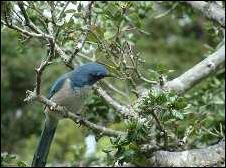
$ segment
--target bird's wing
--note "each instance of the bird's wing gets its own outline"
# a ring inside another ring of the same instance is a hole
[[[64,83],[67,78],[67,76],[63,76],[59,78],[58,78],[53,85],[47,97],[49,99],[58,91],[60,90]]]

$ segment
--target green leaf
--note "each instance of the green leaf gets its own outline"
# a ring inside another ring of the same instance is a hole
[[[83,5],[80,3],[82,2],[79,3],[77,8],[78,12],[81,12],[82,11]]]
[[[174,107],[176,110],[180,110],[185,108],[187,106],[187,102],[186,102],[185,98],[180,97],[180,98],[177,99],[174,103]]]
[[[17,165],[20,167],[27,167],[26,163],[23,161],[17,161]]]
[[[104,34],[104,39],[107,40],[112,39],[116,34],[116,32],[112,31],[106,31]]]
[[[65,13],[74,13],[78,12],[74,9],[68,9],[70,10],[66,10]]]
[[[148,73],[150,77],[150,79],[154,80],[158,80],[160,76],[158,72],[154,70],[150,69],[148,69]]]
[[[104,33],[105,29],[100,27],[95,27],[94,31],[100,40],[102,40],[104,37]]]
[[[93,26],[92,31],[91,33],[90,31],[87,37],[87,41],[88,41],[92,42],[97,43],[103,39],[104,37],[104,29],[100,27],[94,27]]]
[[[156,71],[160,74],[167,74],[169,70],[168,69],[165,65],[161,64],[153,64],[152,67],[152,69]]]
[[[1,154],[1,160],[7,163],[11,162],[12,160],[16,159],[16,156],[11,154],[5,153],[7,154],[3,153],[5,154]]]
[[[163,93],[161,94],[157,97],[156,102],[159,106],[160,105],[168,101],[167,100],[166,94]]]
[[[130,15],[130,20],[132,20],[132,21],[136,27],[141,28],[142,24],[142,23],[138,15],[139,14],[133,13],[134,14]]]
[[[98,43],[98,40],[92,32],[89,32],[87,36],[87,39],[86,40],[94,43]]]
[[[175,118],[182,120],[184,119],[184,117],[182,113],[176,110],[172,110],[171,113]]]

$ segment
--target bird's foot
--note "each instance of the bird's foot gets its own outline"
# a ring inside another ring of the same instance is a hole
[[[55,102],[51,107],[50,105],[50,110],[53,111],[55,111],[57,107],[57,104]]]
[[[84,117],[80,116],[82,115],[77,113],[76,115],[78,116],[77,123],[78,124],[80,125],[77,127],[81,127],[82,124],[84,119],[82,118]]]

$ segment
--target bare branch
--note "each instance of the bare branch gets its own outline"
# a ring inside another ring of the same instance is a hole
[[[82,124],[87,127],[92,129],[97,132],[101,133],[102,135],[115,136],[122,136],[124,135],[125,137],[126,133],[125,132],[117,131],[101,126],[93,123],[83,118],[82,118],[78,121]],[[69,113],[68,111],[68,118],[72,119],[75,123],[79,118],[77,117],[81,117],[80,116],[73,114],[75,113]]]
[[[180,76],[166,83],[164,87],[166,89],[173,90],[177,92],[184,92],[191,88],[192,87],[201,80],[208,76],[211,72],[215,71],[219,66],[225,62],[225,45],[223,44],[217,51],[210,55],[205,59],[190,69]]]
[[[66,9],[70,2],[71,1],[67,1],[60,13],[58,19],[57,17],[57,21],[62,19],[64,13]]]
[[[30,20],[24,7],[24,5],[22,1],[18,1],[18,5],[21,11],[21,12],[23,15],[25,19],[26,24],[29,25],[30,25]]]
[[[193,167],[218,166],[225,161],[225,141],[222,141],[218,143],[218,144],[210,146],[206,148],[200,149],[195,149],[179,152],[160,151],[154,152],[153,156],[148,160],[150,161],[152,166],[169,167]]]
[[[65,53],[59,46],[55,41],[53,35],[47,34],[45,33],[40,29],[32,23],[32,22],[27,15],[25,8],[24,10],[23,2],[18,2],[19,7],[20,5],[21,11],[26,21],[26,24],[31,28],[33,32],[31,32],[27,30],[12,24],[8,23],[7,20],[3,21],[1,19],[1,23],[2,23],[7,26],[7,27],[15,30],[18,31],[18,32],[28,36],[33,37],[41,38],[47,41],[48,43],[52,41],[53,44],[54,42],[54,49],[59,55],[65,64],[71,69],[73,69],[73,67],[72,66],[68,64],[69,59],[70,61],[70,56]],[[54,33],[52,32],[53,30],[49,28],[51,27],[52,26],[48,25],[48,29],[49,29],[50,33]]]
[[[29,97],[33,100],[35,100],[44,104],[50,107],[50,109],[51,109],[55,110],[51,112],[55,113],[63,118],[68,118],[72,120],[76,123],[80,123],[87,127],[92,129],[98,132],[99,132],[104,135],[113,136],[119,136],[126,135],[126,133],[125,132],[117,131],[101,126],[93,123],[89,121],[84,118],[83,118],[79,115],[73,113],[64,107],[60,106],[59,106],[55,103],[45,97],[41,95],[37,95],[33,92],[31,91],[27,91],[27,97],[26,100],[24,101],[28,101],[30,99],[27,99]]]
[[[85,17],[84,19],[87,26],[83,33],[82,34],[82,35],[75,47],[74,50],[73,54],[69,58],[67,62],[67,63],[69,66],[74,58],[83,47],[87,38],[88,34],[90,30],[91,24],[91,16],[92,6],[94,3],[94,1],[90,1],[87,6],[87,8],[85,12]]]
[[[146,78],[139,73],[139,75],[140,79],[150,84],[157,84],[157,82],[155,81],[150,80]]]
[[[190,69],[180,76],[170,81],[166,82],[163,88],[167,90],[172,90],[177,92],[182,93],[193,87],[196,84],[206,77],[212,72],[216,70],[218,67],[219,66],[225,62],[225,48],[224,43],[217,51],[210,55],[205,59]],[[145,89],[133,107],[136,109],[148,95],[149,91]]]
[[[51,18],[51,22],[55,25],[56,24],[55,17],[55,5],[53,1],[48,2],[47,0],[49,7],[50,5]]]
[[[178,6],[179,2],[175,2],[172,6],[172,7],[167,10],[166,10],[162,13],[154,17],[154,19],[158,19],[162,17],[166,16],[171,12]],[[158,3],[158,2],[157,1],[157,3]]]
[[[167,132],[164,128],[163,124],[161,122],[158,118],[156,114],[156,111],[158,114],[158,109],[157,108],[153,109],[150,108],[148,109],[150,113],[153,117],[155,120],[159,128],[159,129],[163,135],[164,137],[164,147],[166,148],[168,145],[168,137]]]
[[[122,91],[118,89],[106,80],[103,80],[103,83],[109,88],[119,94],[125,97],[128,97],[128,95]]]
[[[31,37],[44,38],[44,39],[48,38],[52,38],[52,37],[44,33],[43,34],[39,34],[31,32],[30,32],[15,25],[9,24],[8,23],[1,20],[1,23],[8,27],[9,28],[16,30],[18,32]]]
[[[218,5],[217,4],[203,1],[186,1],[186,3],[190,4],[192,7],[200,11],[207,17],[216,21],[224,27],[225,27],[225,9],[224,9]]]
[[[99,95],[100,95],[114,108],[124,116],[128,117],[131,116],[129,117],[133,116],[137,116],[137,114],[135,114],[132,108],[127,107],[123,105],[122,105],[115,100],[104,90],[100,87],[95,86],[95,88]]]
[[[30,19],[24,7],[24,3],[22,1],[18,1],[18,5],[23,15],[27,26],[36,33],[40,34],[44,34],[46,33],[42,32],[42,30],[37,27]]]
[[[88,5],[87,6],[86,12],[85,15],[86,24],[91,25],[91,15],[92,9],[91,11],[92,7],[92,5],[96,2],[94,1],[90,1]]]
[[[39,67],[40,68],[37,68],[35,69],[36,73],[36,88],[35,86],[36,95],[39,95],[40,93],[41,77],[43,72],[47,66],[51,64],[51,62],[50,62],[52,58],[52,54],[54,53],[51,52],[51,48],[49,52],[49,53],[45,61],[42,61],[42,62]]]

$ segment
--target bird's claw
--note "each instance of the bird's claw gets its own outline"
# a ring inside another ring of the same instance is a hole
[[[77,124],[79,124],[78,127],[81,127],[83,120],[82,116],[80,114],[76,114],[80,117],[79,118],[77,121]]]
[[[79,119],[77,122],[79,129],[81,127],[83,120],[84,119]]]
[[[79,128],[80,128],[82,124],[80,119],[78,122],[79,123],[77,123]]]
[[[55,111],[57,107],[57,104],[53,104],[55,105],[50,106],[50,110],[53,111]]]

